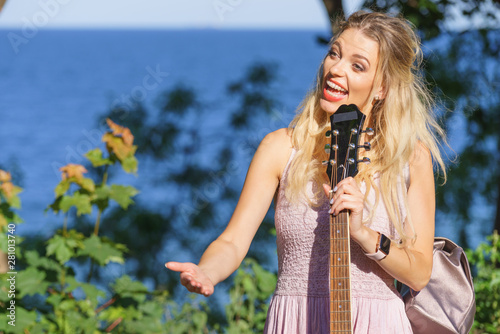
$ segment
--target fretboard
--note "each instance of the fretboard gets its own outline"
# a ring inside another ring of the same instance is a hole
[[[349,214],[346,210],[336,216],[330,215],[330,333],[352,333],[351,316],[351,307],[350,264],[351,262],[350,255]]]

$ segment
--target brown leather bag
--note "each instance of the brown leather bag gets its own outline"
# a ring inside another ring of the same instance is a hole
[[[398,287],[404,300],[407,315],[411,323],[414,334],[429,334],[433,333],[446,334],[450,333],[467,334],[472,326],[476,309],[474,289],[469,263],[463,249],[450,240],[442,237],[436,237],[434,241],[433,266],[431,277],[429,283],[423,290],[416,292],[399,282]]]

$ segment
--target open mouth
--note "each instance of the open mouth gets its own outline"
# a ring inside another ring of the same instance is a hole
[[[348,91],[330,80],[326,80],[324,90],[324,96],[326,100],[334,102],[338,101],[344,98],[348,95]]]

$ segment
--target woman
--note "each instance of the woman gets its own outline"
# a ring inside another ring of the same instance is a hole
[[[418,72],[421,54],[419,41],[408,21],[384,14],[357,12],[342,23],[320,68],[315,89],[305,98],[298,114],[289,127],[269,134],[263,139],[251,163],[239,202],[225,231],[208,248],[198,264],[167,262],[167,268],[180,272],[181,282],[190,291],[210,296],[215,286],[237,269],[249,249],[250,244],[276,192],[276,223],[279,267],[277,288],[271,300],[265,333],[327,333],[329,329],[329,290],[328,286],[329,214],[337,215],[341,210],[349,210],[351,243],[352,324],[354,333],[412,333],[400,296],[394,287],[394,278],[419,292],[431,278],[435,205],[433,160],[444,170],[435,136],[444,134],[431,116],[432,100]],[[371,158],[371,164],[360,166],[358,175],[344,179],[334,187],[332,201],[328,203],[330,188],[326,183],[325,168],[320,162],[326,158],[323,148],[326,142],[324,134],[329,127],[328,117],[344,104],[355,104],[366,117],[364,127],[374,128],[374,135],[362,134],[361,142],[369,141],[372,149],[365,152],[361,149],[360,155]]]

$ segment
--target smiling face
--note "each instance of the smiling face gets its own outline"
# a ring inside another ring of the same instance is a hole
[[[380,86],[374,87],[375,76],[377,69],[378,61],[379,47],[377,42],[367,37],[358,29],[346,29],[332,45],[327,56],[324,61],[323,68],[323,72],[322,93],[320,101],[320,105],[323,110],[329,113],[334,113],[342,104],[355,104],[366,116],[370,113],[375,96],[383,97],[383,92]]]

